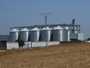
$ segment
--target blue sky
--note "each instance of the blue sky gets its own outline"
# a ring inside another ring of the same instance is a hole
[[[81,31],[83,32],[90,33],[89,31],[90,29],[90,0],[0,0],[0,34],[8,34],[9,28],[13,26],[17,26],[30,25],[40,24],[44,24],[44,19],[42,14],[40,13],[45,13],[49,12],[52,14],[48,15],[48,22],[49,24],[53,24],[58,23],[58,24],[62,23],[60,24],[65,23],[71,23],[72,18],[76,18],[76,23],[79,23],[81,26]]]

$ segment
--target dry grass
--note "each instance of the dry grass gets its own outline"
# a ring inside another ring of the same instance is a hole
[[[41,48],[25,49],[15,50],[7,51],[2,53],[1,51],[0,56],[0,68],[90,68],[90,44],[86,43],[64,43],[66,44],[61,44],[58,46],[54,46],[46,48]]]

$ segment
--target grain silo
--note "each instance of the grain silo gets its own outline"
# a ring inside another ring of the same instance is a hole
[[[29,41],[35,42],[38,42],[39,40],[39,28],[37,27],[34,28],[29,31],[29,39],[28,37]]]
[[[14,41],[18,40],[18,38],[19,30],[15,28],[11,29],[9,36],[9,41],[16,42]]]
[[[65,34],[64,32],[65,36],[64,38],[66,41],[70,41],[70,34],[71,32],[69,27],[68,26],[64,28],[66,29],[64,30]]]
[[[23,28],[20,30],[19,37],[20,39],[24,41],[28,41],[28,37],[29,29],[27,28]]]
[[[83,41],[86,39],[85,36],[85,34],[83,33],[78,33],[78,40]]]
[[[51,29],[49,27],[45,27],[41,29],[40,32],[40,36],[39,40],[42,41],[50,41]]]
[[[71,40],[78,39],[78,33],[79,33],[76,29],[73,33],[72,29],[70,32],[70,36]]]
[[[58,27],[54,27],[51,32],[51,41],[63,41],[63,28],[60,26],[56,26]]]

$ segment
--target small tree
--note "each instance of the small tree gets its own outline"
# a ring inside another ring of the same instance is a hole
[[[18,42],[19,48],[22,47],[23,49],[24,43],[24,42],[21,38],[19,33]]]

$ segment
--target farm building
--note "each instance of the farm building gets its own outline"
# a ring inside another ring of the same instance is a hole
[[[78,35],[80,32],[80,25],[76,24],[75,25],[75,20],[73,19],[71,24],[59,24],[45,25],[40,25],[28,26],[18,27],[14,27],[10,28],[9,42],[10,41],[14,42],[19,39],[20,39],[26,42],[30,41],[33,42],[40,42],[49,41],[47,42],[52,41],[61,41],[59,42],[70,41],[72,39],[78,39]]]
[[[52,24],[48,25],[50,24],[46,25],[37,25],[29,26],[15,27],[11,27],[10,29],[9,36],[7,44],[7,49],[18,48],[19,48],[17,41],[20,40],[24,41],[25,43],[24,48],[31,47],[29,48],[34,47],[43,47],[47,46],[54,45],[58,44],[62,42],[69,42],[73,40],[78,40],[80,32],[80,25],[75,23],[75,19],[73,19],[71,24]]]

